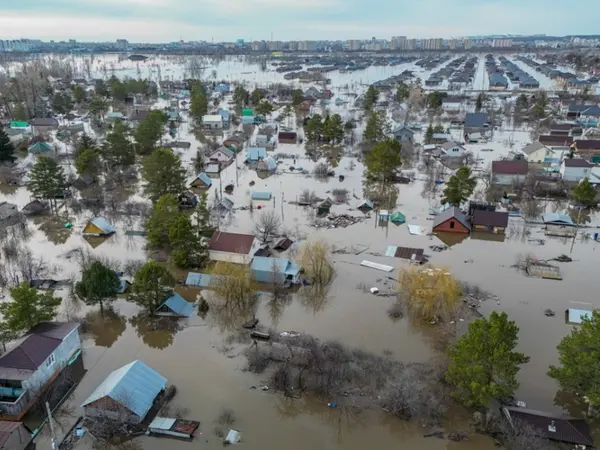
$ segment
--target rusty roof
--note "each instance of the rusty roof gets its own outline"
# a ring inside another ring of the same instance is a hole
[[[8,440],[14,431],[15,430],[20,427],[23,426],[22,422],[18,422],[0,421],[0,447],[2,447]]]
[[[587,161],[587,160],[579,158],[568,158],[564,160],[565,167],[571,167],[586,168],[593,167],[595,166]]]
[[[573,138],[568,136],[554,135],[539,135],[538,141],[545,145],[566,146],[570,146],[573,142]]]
[[[513,160],[515,161],[492,161],[492,174],[508,174],[512,175],[527,174],[528,170],[528,165],[527,161]]]
[[[578,139],[573,142],[573,144],[576,148],[578,150],[595,150],[600,149],[600,140],[594,139],[593,141],[592,139],[588,140]]]
[[[209,243],[208,248],[209,250],[225,252],[229,253],[248,254],[250,251],[254,242],[255,237],[252,235],[216,231],[213,235]]]

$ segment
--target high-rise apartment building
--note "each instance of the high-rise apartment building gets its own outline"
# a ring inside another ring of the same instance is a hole
[[[281,41],[269,41],[267,45],[269,51],[279,51],[283,50],[283,42]]]
[[[493,39],[492,43],[492,47],[497,48],[507,48],[512,47],[513,43],[512,39]]]
[[[469,50],[471,47],[471,43],[469,39],[465,38],[463,42],[464,42],[464,48],[465,50]]]
[[[448,46],[450,50],[456,50],[456,40],[454,39],[450,39],[448,42]]]
[[[318,46],[316,41],[299,41],[298,44],[298,50],[301,51],[317,51]]]
[[[299,48],[299,43],[296,41],[289,41],[287,44],[288,50],[293,51],[297,51]]]
[[[390,44],[390,49],[393,50],[399,50],[404,49],[405,44],[406,40],[406,36],[394,36],[396,37],[392,37]]]
[[[346,44],[349,50],[359,50],[362,48],[362,44],[360,40],[348,40],[347,39]]]
[[[405,42],[405,49],[408,50],[415,50],[415,39],[407,39]]]
[[[440,50],[442,45],[442,39],[440,38],[429,38],[431,39],[426,39],[422,40],[421,47],[422,49],[427,50]]]

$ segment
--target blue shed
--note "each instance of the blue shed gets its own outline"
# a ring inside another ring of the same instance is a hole
[[[211,178],[204,172],[202,172],[188,180],[187,185],[189,188],[193,187],[194,188],[207,189],[211,187],[213,182]]]
[[[252,200],[259,200],[266,201],[271,200],[272,196],[273,195],[269,192],[252,192]]]
[[[205,274],[201,273],[189,272],[186,279],[185,284],[186,286],[190,286],[204,288],[208,288],[211,284],[212,278],[210,274]]]
[[[547,225],[575,226],[574,222],[572,221],[571,217],[565,214],[553,213],[547,213],[542,216],[543,223]]]
[[[281,258],[259,257],[254,257],[252,261],[251,268],[253,278],[258,282],[267,283],[296,284],[300,283],[300,267],[296,264],[287,259]]]
[[[262,147],[252,147],[248,148],[247,153],[246,162],[250,163],[253,162],[257,162],[266,158],[267,156],[267,152],[266,148]]]
[[[220,83],[215,86],[215,91],[218,92],[222,93],[226,93],[230,92],[230,87],[228,84],[222,83]]]
[[[193,303],[187,301],[177,293],[175,292],[168,298],[163,302],[161,306],[157,309],[156,314],[162,316],[189,317],[193,314],[194,307]]]

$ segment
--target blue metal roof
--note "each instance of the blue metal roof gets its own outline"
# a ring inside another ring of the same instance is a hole
[[[252,192],[252,200],[269,200],[272,198],[272,194],[269,192]]]
[[[267,157],[267,153],[266,148],[262,147],[250,147],[247,151],[247,156],[246,160],[249,161],[258,161],[266,158]]]
[[[31,153],[47,153],[52,151],[53,150],[51,146],[45,142],[38,142],[28,148],[28,152]]]
[[[187,286],[192,286],[205,288],[210,287],[212,279],[210,274],[197,273],[193,272],[189,272],[186,279],[185,284]]]
[[[294,275],[298,273],[301,268],[296,264],[287,259],[280,258],[260,257],[254,257],[251,266],[251,270],[255,271],[264,272],[272,272],[277,271],[284,274]]]
[[[129,284],[127,280],[121,278],[120,281],[120,286],[118,292],[120,294],[124,294],[127,289]]]
[[[175,292],[169,298],[165,300],[161,306],[167,306],[174,313],[180,316],[185,317],[190,317],[193,313],[194,307],[193,303],[187,301],[177,293]]]
[[[100,229],[106,234],[114,233],[116,230],[115,228],[106,218],[102,217],[98,217],[91,219],[91,221],[90,222]]]
[[[482,127],[488,122],[488,113],[477,112],[479,113],[467,113],[465,117],[464,125],[467,127],[473,127],[477,128]]]
[[[200,179],[205,185],[210,186],[212,185],[212,180],[206,173],[202,172],[198,174],[197,179]]]
[[[112,372],[93,392],[85,401],[81,406],[83,407],[104,397],[108,397],[126,407],[138,416],[144,418],[152,406],[155,398],[166,387],[167,379],[140,361],[136,360]]]
[[[572,220],[571,217],[565,214],[553,213],[547,213],[542,216],[543,223],[559,223],[561,224],[574,226],[575,225]]]

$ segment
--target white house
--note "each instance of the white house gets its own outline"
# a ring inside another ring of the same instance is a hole
[[[209,260],[228,262],[239,264],[250,264],[254,254],[260,246],[259,241],[252,235],[216,231],[213,235],[208,245],[209,255]]]
[[[20,420],[31,406],[36,395],[45,390],[48,386],[69,363],[72,358],[81,350],[81,343],[78,329],[80,324],[74,323],[43,322],[35,327],[24,337],[20,340],[16,346],[0,358],[0,385],[3,389],[2,401],[0,401],[0,409],[4,419],[15,420]]]
[[[216,114],[214,115],[206,115],[202,117],[202,121],[203,127],[213,129],[222,129],[223,127],[223,119],[221,115],[220,114]]]
[[[592,169],[595,166],[583,159],[575,158],[566,158],[561,164],[559,172],[561,176],[564,181],[575,182],[579,182],[584,179],[590,177]]]
[[[442,143],[441,148],[443,153],[448,156],[453,157],[462,157],[466,153],[466,149],[460,145],[454,142],[447,142],[443,144]]]
[[[205,161],[207,164],[212,163],[218,163],[221,167],[225,167],[229,165],[233,161],[235,157],[235,152],[226,147],[222,146],[205,156]]]
[[[542,163],[549,159],[553,159],[554,151],[545,145],[539,142],[534,142],[527,145],[521,149],[521,152],[524,156],[527,161],[531,163]]]
[[[509,186],[513,186],[517,184],[525,183],[524,182],[528,172],[528,162],[526,161],[512,160],[514,161],[492,161],[492,171],[491,175],[493,184]]]

